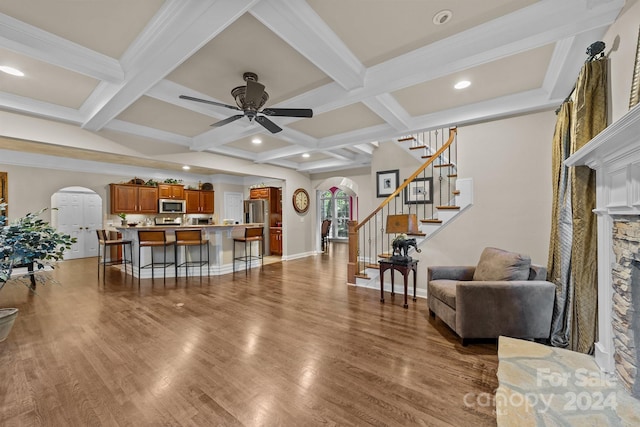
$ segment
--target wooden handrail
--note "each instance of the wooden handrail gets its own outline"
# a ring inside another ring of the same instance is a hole
[[[392,200],[432,163],[451,145],[455,138],[457,132],[457,128],[449,128],[449,138],[445,144],[429,158],[430,159],[420,167],[401,185],[390,195],[370,214],[361,222],[355,226],[355,230],[356,234],[362,226],[363,226]]]

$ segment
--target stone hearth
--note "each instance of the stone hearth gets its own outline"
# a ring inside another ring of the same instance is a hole
[[[632,396],[640,399],[640,378],[638,378],[638,370],[640,366],[640,225],[640,216],[622,216],[616,218],[614,222],[612,240],[612,248],[615,255],[612,271],[613,299],[612,325],[615,351],[614,356],[616,373],[621,383]]]

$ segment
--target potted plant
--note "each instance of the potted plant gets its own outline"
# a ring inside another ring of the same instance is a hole
[[[0,215],[0,291],[10,279],[14,266],[33,266],[34,271],[29,273],[31,274],[48,266],[54,267],[50,263],[63,259],[64,251],[70,249],[72,244],[76,242],[75,238],[57,231],[47,222],[39,218],[40,214],[47,209],[43,209],[36,213],[30,213],[8,224],[5,216]],[[0,342],[6,338],[19,311],[15,308],[0,309]],[[6,203],[0,203],[0,212],[4,209]]]
[[[127,224],[127,222],[126,217],[127,217],[126,213],[118,213],[117,215],[120,219],[121,217],[121,222],[122,226],[126,226]]]

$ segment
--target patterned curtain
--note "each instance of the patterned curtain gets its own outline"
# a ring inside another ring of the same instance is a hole
[[[564,159],[578,150],[607,126],[607,58],[602,58],[584,64],[577,81],[573,102],[564,103],[558,115],[552,158],[554,194],[552,217],[552,226],[548,270],[548,279],[556,284],[556,301],[552,323],[551,340],[552,345],[591,354],[596,340],[597,322],[597,238],[596,217],[592,211],[595,207],[595,172],[586,166],[566,168],[562,163]]]

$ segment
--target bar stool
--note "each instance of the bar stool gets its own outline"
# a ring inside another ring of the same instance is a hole
[[[164,270],[164,281],[166,282],[166,268],[174,264],[174,262],[167,262],[166,251],[168,246],[173,246],[175,243],[167,241],[165,230],[138,230],[138,244],[139,248],[138,255],[138,283],[140,283],[140,272],[142,268],[151,268],[152,274],[152,281],[154,278],[154,274],[155,266],[161,265]],[[141,251],[143,247],[150,247],[151,253],[151,263],[142,266]],[[154,248],[158,247],[163,247],[163,262],[154,262]]]
[[[106,230],[102,229],[96,229],[99,247],[98,248],[98,279],[99,277],[100,266],[102,263],[103,275],[103,281],[104,279],[107,265],[111,265],[124,264],[124,271],[126,277],[127,270],[126,265],[131,264],[131,276],[133,276],[132,251],[132,241],[123,239],[109,239]],[[122,247],[122,258],[116,256],[114,260],[110,255],[107,262],[107,248],[112,248],[115,247]],[[127,253],[126,248],[128,245],[130,255],[128,260],[125,253]]]
[[[185,274],[188,279],[188,273],[189,267],[198,266],[200,267],[200,277],[202,277],[202,269],[203,265],[207,265],[207,276],[210,277],[209,266],[209,250],[208,239],[203,239],[201,229],[191,229],[187,230],[175,230],[175,243],[176,247],[175,252],[175,263],[176,279],[178,276],[178,267],[185,267]],[[194,246],[199,246],[199,257],[198,261],[189,260],[189,248]],[[184,247],[184,262],[178,265],[178,247]],[[203,245],[206,245],[207,258],[203,261],[202,253]]]
[[[244,232],[239,235],[233,236],[233,271],[235,274],[235,268],[236,260],[243,261],[245,262],[245,274],[247,273],[249,264],[254,260],[260,259],[262,268],[263,264],[263,227],[245,227]],[[236,244],[238,243],[244,244],[244,255],[236,257]],[[252,255],[252,242],[259,242],[259,251],[257,255]],[[248,247],[248,256],[247,253],[247,245]]]

